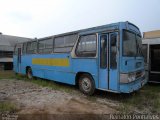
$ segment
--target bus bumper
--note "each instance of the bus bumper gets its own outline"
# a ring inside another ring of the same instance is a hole
[[[142,78],[133,82],[130,83],[120,84],[120,92],[123,93],[130,93],[138,90],[144,86],[147,82],[147,79],[144,78],[146,77]]]

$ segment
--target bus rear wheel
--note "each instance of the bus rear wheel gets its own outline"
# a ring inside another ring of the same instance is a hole
[[[30,68],[28,68],[27,71],[27,78],[29,79],[33,79],[32,69]]]
[[[79,86],[80,92],[81,90],[84,94],[89,95],[93,95],[93,94],[95,90],[95,86],[93,78],[89,75],[87,74],[83,74],[79,79]]]

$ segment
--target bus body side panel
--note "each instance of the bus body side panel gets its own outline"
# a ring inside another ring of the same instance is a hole
[[[24,70],[23,73],[25,73],[25,70],[27,66],[30,66],[32,68],[33,76],[37,76],[38,77],[43,78],[60,82],[64,83],[73,84],[74,86],[75,82],[75,75],[72,71],[72,63],[69,54],[39,54],[36,54],[32,55],[27,55],[23,57],[24,64],[22,65]]]
[[[26,74],[26,67],[28,66],[32,66],[31,59],[32,55],[22,55],[22,59],[21,68],[21,74]]]
[[[98,88],[98,64],[96,63],[98,63],[96,58],[83,58],[85,59],[81,58],[74,58],[73,60],[72,58],[73,68],[73,72],[77,74],[79,72],[84,72],[88,73],[92,76],[95,83],[96,88]]]
[[[144,61],[143,63],[144,59],[141,57],[135,57],[137,58],[133,57],[122,57],[121,60],[121,68],[120,68],[122,73],[134,72],[137,71],[144,70]]]

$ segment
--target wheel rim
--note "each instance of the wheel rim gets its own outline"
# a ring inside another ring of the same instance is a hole
[[[89,79],[88,78],[84,78],[82,81],[82,87],[84,91],[89,91],[91,88],[91,84]]]

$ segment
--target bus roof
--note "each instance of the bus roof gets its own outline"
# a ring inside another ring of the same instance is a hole
[[[41,39],[45,39],[53,37],[65,36],[66,35],[78,34],[82,35],[83,34],[94,33],[100,31],[104,30],[102,31],[109,29],[109,30],[112,29],[118,29],[119,23],[113,23],[111,24],[110,24],[99,26],[94,27],[90,28],[83,29],[70,32],[68,32],[60,34],[50,36],[42,38],[39,38],[39,41]]]
[[[139,28],[133,24],[127,21],[125,22],[120,22],[109,24],[99,26],[90,28],[83,29],[75,31],[63,33],[62,34],[52,35],[47,37],[32,39],[31,41],[43,40],[55,37],[59,37],[67,35],[79,34],[80,35],[90,34],[94,33],[101,32],[109,30],[114,30],[122,28],[124,29],[125,27],[127,30],[128,26],[132,26],[132,30],[134,26],[134,29],[137,29],[133,31],[135,31],[139,33],[140,33],[139,30]]]
[[[135,25],[127,21],[125,22],[120,22],[109,24],[98,26],[90,28],[83,29],[75,31],[64,33],[50,36],[42,38],[37,39],[39,40],[48,39],[48,38],[55,37],[65,36],[65,35],[80,34],[78,35],[89,34],[99,32],[110,30],[120,29],[121,26],[124,30],[125,27],[127,29],[129,27],[135,31],[140,34],[139,28]]]

